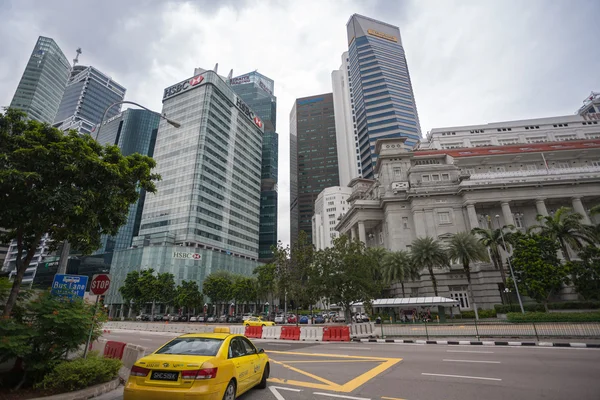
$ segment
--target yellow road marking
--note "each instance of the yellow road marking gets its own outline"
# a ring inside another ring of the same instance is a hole
[[[376,362],[383,362],[380,360],[319,360],[313,361],[315,360],[307,361],[309,360],[295,361],[290,361],[284,360],[286,361],[278,361],[281,363],[291,364],[304,363],[355,363]]]
[[[285,384],[316,389],[321,389],[339,392],[348,393],[353,391],[375,377],[403,360],[400,358],[388,358],[340,355],[321,353],[288,352],[280,351],[267,351],[268,353],[290,355],[297,355],[315,357],[323,357],[343,359],[345,360],[320,360],[310,361],[305,360],[291,361],[277,361],[271,358],[272,362],[283,366],[283,367],[311,378],[323,383],[316,383],[276,378],[269,378],[270,382]],[[357,377],[342,385],[340,385],[310,373],[288,365],[290,363],[303,363],[334,362],[380,362],[380,364]]]

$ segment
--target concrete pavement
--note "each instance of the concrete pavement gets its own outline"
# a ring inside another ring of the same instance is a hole
[[[319,399],[323,400],[346,399],[356,400],[377,399],[387,400],[400,399],[416,400],[461,399],[563,399],[568,396],[579,400],[600,398],[600,349],[540,347],[456,346],[436,345],[371,343],[332,343],[290,342],[256,340],[254,344],[265,349],[272,360],[272,379],[267,390],[253,390],[240,400],[296,400]],[[104,338],[142,345],[151,351],[178,334],[167,333],[113,331]],[[118,391],[99,398],[103,400],[118,400],[123,396]]]

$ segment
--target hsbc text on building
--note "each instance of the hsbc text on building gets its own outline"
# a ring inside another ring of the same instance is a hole
[[[187,252],[180,252],[174,251],[173,254],[173,258],[178,259],[186,259],[199,260],[201,259],[201,255],[197,253]]]

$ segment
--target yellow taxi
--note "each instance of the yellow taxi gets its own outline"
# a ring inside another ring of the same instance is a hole
[[[209,400],[233,400],[243,393],[256,386],[262,389],[266,388],[270,371],[269,360],[263,349],[258,349],[244,336],[229,333],[229,328],[215,328],[215,333],[185,334],[173,339],[151,354],[140,359],[134,364],[124,390],[124,400],[182,399]]]
[[[251,317],[243,322],[244,326],[274,326],[275,324],[274,322],[270,321],[264,320],[260,317]]]

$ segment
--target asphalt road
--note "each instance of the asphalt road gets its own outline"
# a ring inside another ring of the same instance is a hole
[[[272,362],[271,379],[267,390],[254,389],[239,399],[244,400],[304,400],[311,399],[330,400],[341,399],[362,400],[373,399],[391,400],[404,399],[413,400],[528,399],[562,399],[567,398],[597,400],[600,396],[600,349],[524,347],[419,345],[414,344],[342,343],[287,343],[256,340],[255,344],[267,351]],[[138,344],[153,350],[178,334],[120,331],[115,330],[104,336],[108,339]],[[122,399],[121,393],[117,391],[98,398],[102,400]]]

